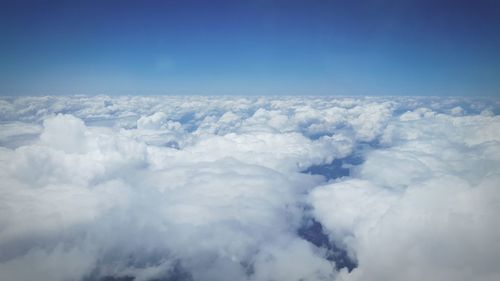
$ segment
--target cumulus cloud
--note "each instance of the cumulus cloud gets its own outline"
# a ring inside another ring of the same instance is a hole
[[[317,219],[324,224],[333,239],[339,239],[358,260],[359,267],[349,274],[344,273],[339,276],[339,280],[469,280],[473,279],[496,280],[500,276],[494,261],[499,258],[500,248],[493,242],[496,237],[500,237],[500,228],[495,218],[500,210],[500,157],[500,134],[488,134],[500,121],[497,116],[486,117],[482,116],[456,117],[445,115],[431,115],[415,120],[405,117],[393,122],[388,126],[381,138],[388,146],[367,153],[365,162],[354,169],[352,178],[319,187],[313,190],[310,197]]]
[[[500,212],[500,123],[497,100],[429,98],[353,98],[139,97],[25,97],[0,99],[0,275],[3,280],[246,280],[250,281],[273,280],[497,280],[500,273],[495,265],[500,255],[496,242],[500,232],[494,216]],[[350,173],[336,174],[338,168]]]

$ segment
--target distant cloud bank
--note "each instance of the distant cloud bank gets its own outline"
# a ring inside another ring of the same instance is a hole
[[[499,280],[500,238],[500,99],[394,97],[390,98],[266,97],[130,97],[32,97],[0,98],[0,277],[5,281],[46,280],[122,281],[185,280],[219,281],[366,280],[406,281],[435,280]]]

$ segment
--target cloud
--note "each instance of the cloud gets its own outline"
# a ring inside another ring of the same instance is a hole
[[[500,176],[500,135],[487,134],[500,120],[497,116],[477,116],[455,117],[444,115],[430,115],[414,120],[405,114],[401,121],[395,121],[388,126],[382,137],[389,146],[366,153],[365,162],[354,170],[351,178],[314,189],[310,197],[316,217],[326,227],[333,239],[339,239],[358,260],[359,266],[351,273],[344,272],[339,276],[339,280],[468,280],[472,279],[495,280],[500,276],[493,261],[499,257],[500,249],[493,241],[500,234],[500,230],[495,217],[499,210],[500,195],[498,191]]]
[[[27,280],[216,280],[419,280],[423,279],[460,280],[472,279],[495,280],[500,274],[494,263],[499,257],[500,250],[495,244],[500,232],[494,218],[499,211],[500,123],[494,101],[483,100],[405,98],[340,98],[152,97],[63,97],[0,98],[0,276],[8,281]],[[349,175],[339,178],[332,174],[314,175],[308,172],[312,166],[321,173],[334,173],[329,168],[333,160]],[[351,271],[344,267],[347,258],[356,267]]]

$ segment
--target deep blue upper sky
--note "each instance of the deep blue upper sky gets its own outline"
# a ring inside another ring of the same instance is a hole
[[[269,0],[195,1],[185,0],[87,1],[1,0],[0,7],[0,95],[36,94],[289,94],[396,95],[500,95],[500,0],[448,1],[413,0],[317,1]]]

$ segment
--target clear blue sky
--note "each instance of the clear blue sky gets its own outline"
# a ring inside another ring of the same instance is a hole
[[[317,1],[269,0],[195,1],[183,0],[143,1],[1,0],[0,8],[0,95],[64,94],[262,94],[423,95],[500,95],[500,1],[490,0],[451,1],[403,0]]]

